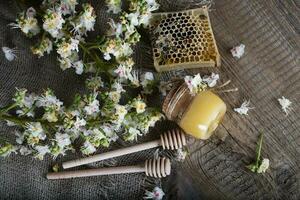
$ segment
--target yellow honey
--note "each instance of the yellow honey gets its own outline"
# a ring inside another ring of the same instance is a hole
[[[218,126],[226,111],[226,106],[222,99],[217,95],[210,91],[203,91],[194,96],[191,95],[188,89],[184,83],[180,86],[172,89],[165,99],[163,106],[163,110],[169,120],[175,121],[186,133],[198,139],[208,139],[212,135],[214,131]]]
[[[217,95],[210,91],[203,91],[194,97],[184,114],[179,122],[179,126],[187,133],[199,139],[207,139],[211,136],[213,132],[217,127],[220,121],[224,115],[226,111],[226,106],[224,102]]]

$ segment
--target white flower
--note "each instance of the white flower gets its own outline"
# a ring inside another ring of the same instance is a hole
[[[107,60],[111,60],[111,57],[109,53],[104,53],[104,59]]]
[[[74,25],[74,31],[77,33],[82,34],[86,34],[87,30],[88,31],[94,30],[94,25],[96,20],[96,16],[94,15],[94,11],[93,7],[89,4],[84,4],[83,7],[84,7],[84,11],[80,14],[79,19]]]
[[[95,76],[97,77],[91,77],[87,79],[86,83],[88,88],[91,89],[96,90],[94,89],[99,89],[99,88],[104,86],[103,82],[100,76]]]
[[[20,108],[20,110],[16,110],[16,114],[19,114],[17,115],[22,116],[26,114],[26,116],[31,117],[35,116],[34,115],[34,111],[33,113],[32,107],[36,100],[36,96],[35,94],[31,94],[27,95],[24,94],[24,96],[18,100],[16,102]],[[16,100],[15,97],[14,100]]]
[[[16,131],[15,134],[17,136],[16,141],[18,144],[23,144],[24,140],[24,134],[19,132],[20,131]]]
[[[144,199],[149,199],[158,200],[162,200],[164,195],[165,195],[165,194],[161,188],[157,187],[155,187],[152,192],[148,191],[145,192],[145,196]]]
[[[22,103],[24,107],[31,108],[36,100],[36,95],[34,94],[30,94],[24,97],[24,101]]]
[[[203,81],[200,75],[201,74],[198,74],[193,77],[191,76],[185,76],[185,82],[187,85],[189,89],[191,94],[194,95],[199,92],[204,90],[206,88],[206,84]]]
[[[117,69],[114,70],[114,71],[118,76],[120,78],[127,79],[131,78],[131,79],[133,78],[131,74],[132,68],[134,64],[133,60],[131,59],[127,59],[127,60],[120,63]]]
[[[129,67],[130,66],[128,63],[120,62],[125,58],[129,57],[133,52],[133,51],[130,44],[125,42],[119,41],[112,40],[108,41],[104,49],[103,48],[104,54],[110,54],[114,55],[117,61],[119,61],[121,64],[126,65]]]
[[[133,51],[130,44],[126,43],[123,43],[120,47],[120,55],[115,57],[119,58],[117,57],[122,57],[122,56],[126,57],[130,56],[133,52]]]
[[[219,74],[212,73],[211,76],[207,76],[203,77],[203,81],[206,82],[209,87],[214,87],[217,83],[217,82],[219,79]]]
[[[124,90],[122,85],[119,81],[115,81],[112,86],[113,90],[114,89],[119,93],[125,92],[125,90]]]
[[[56,12],[53,10],[48,9],[46,12],[47,12],[44,17],[43,29],[51,34],[52,37],[56,38],[61,36],[61,31],[62,27],[65,22],[65,21],[62,16],[62,13],[60,12]]]
[[[235,47],[231,49],[232,56],[238,58],[238,59],[242,57],[244,53],[245,49],[245,45],[244,44],[240,44],[240,45]]]
[[[139,19],[138,19],[140,14],[137,12],[135,13],[131,13],[127,15],[127,17],[131,25],[136,26],[140,25],[139,24]]]
[[[80,41],[77,39],[75,39],[71,38],[70,41],[71,48],[72,50],[76,50],[78,52],[79,51],[78,46]]]
[[[269,159],[265,158],[261,161],[261,163],[257,170],[257,173],[265,173],[267,169],[268,169],[270,164]]]
[[[291,101],[283,96],[281,97],[283,98],[278,98],[278,101],[281,106],[282,110],[284,111],[287,116],[289,113],[292,109],[291,105],[292,103]]]
[[[157,0],[146,0],[146,1],[148,5],[147,4],[148,9],[150,12],[154,11],[158,9],[160,5],[155,1]]]
[[[81,119],[78,117],[77,117],[75,122],[74,125],[75,128],[78,129],[81,127],[86,125],[86,123],[85,119]]]
[[[37,145],[38,146],[34,146],[34,148],[37,152],[36,151],[36,155],[35,157],[41,160],[43,160],[43,159],[46,154],[46,153],[50,153],[50,150],[48,146],[46,144],[45,146]]]
[[[62,42],[58,44],[57,48],[57,52],[62,58],[66,58],[72,55],[72,50],[76,50],[77,49],[78,51],[78,43],[74,42],[75,43],[70,42],[70,43],[64,40]],[[74,41],[76,41],[75,39]],[[77,43],[77,47],[76,45]]]
[[[111,28],[110,32],[109,30],[109,35],[112,35],[110,36],[115,35],[116,37],[120,37],[121,36],[123,32],[122,27],[122,23],[115,23],[115,21],[111,19],[110,20],[109,24]],[[111,60],[109,59],[111,58],[107,57],[108,59],[106,60]]]
[[[27,132],[34,137],[38,138],[42,140],[45,140],[46,139],[46,135],[44,131],[40,122],[31,122],[26,125],[26,132]]]
[[[61,3],[59,9],[58,7],[59,12],[60,12],[64,15],[65,15],[77,12],[75,10],[76,5],[78,4],[77,0],[61,0]]]
[[[133,102],[133,106],[136,110],[137,113],[143,113],[145,111],[146,105],[142,100],[138,99],[139,100],[136,100]]]
[[[50,55],[51,50],[52,52],[53,46],[52,41],[48,38],[44,38],[38,46],[34,47],[31,48],[31,49],[33,53],[34,54],[38,56],[39,58],[43,56],[46,51],[48,55],[49,53]]]
[[[74,65],[71,65],[75,68],[76,74],[80,75],[81,74],[82,74],[84,69],[84,65],[82,60],[81,60],[79,61],[78,61],[72,64]]]
[[[12,23],[8,24],[13,27],[11,28],[20,28],[23,33],[30,37],[36,35],[40,32],[40,28],[39,28],[37,19],[33,17],[35,17],[36,12],[33,7],[29,7],[26,13],[26,17],[24,13],[15,21],[18,23]]]
[[[120,64],[117,69],[114,70],[114,71],[118,76],[118,77],[127,79],[128,78],[131,71],[132,70],[126,67],[128,66],[121,64]]]
[[[107,137],[102,133],[104,132],[102,132],[98,129],[95,128],[94,127],[93,132],[95,136],[94,138],[98,140],[104,139]]]
[[[125,40],[126,40],[130,43],[132,42],[130,42],[133,36],[134,38],[136,33],[137,35],[137,30],[131,23],[130,25],[128,24],[125,25],[126,28],[124,32],[125,32]]]
[[[150,21],[151,15],[152,15],[150,12],[146,14],[140,16],[140,24],[145,24],[143,25],[148,26]]]
[[[47,90],[45,93],[45,94],[38,98],[37,102],[36,103],[37,106],[40,107],[55,107],[57,111],[58,110],[59,110],[63,104],[63,102],[62,102],[55,96],[54,96],[52,91],[51,90]]]
[[[128,79],[130,80],[132,85],[136,87],[139,87],[140,85],[139,79],[138,76],[138,72],[136,71],[134,71],[130,74],[129,75]]]
[[[85,141],[82,147],[81,148],[81,152],[86,155],[88,155],[93,153],[97,150],[96,149],[89,141]]]
[[[141,84],[144,88],[145,87],[154,80],[154,76],[152,72],[147,72],[141,76]]]
[[[137,136],[140,135],[141,135],[141,133],[138,129],[131,127],[130,127],[128,131],[128,133],[125,139],[125,140],[130,141],[137,140]]]
[[[45,38],[43,41],[44,49],[45,52],[47,52],[47,54],[50,54],[51,50],[52,52],[53,47],[52,40],[51,42],[49,38]]]
[[[126,107],[121,105],[115,105],[116,113],[116,114],[119,118],[120,121],[122,121],[127,113]]]
[[[94,29],[94,25],[96,20],[96,16],[95,16],[93,7],[90,4],[86,3],[84,4],[83,5],[83,10],[75,20],[70,22],[70,23],[73,27],[74,34],[75,33],[81,35],[86,35],[87,31],[95,30]]]
[[[106,12],[113,12],[115,14],[119,14],[117,13],[121,12],[121,2],[122,4],[121,0],[106,0],[106,3],[108,7],[108,11]]]
[[[93,101],[86,106],[85,105],[84,109],[87,115],[94,115],[98,113],[99,111],[99,101],[96,99],[93,100]]]
[[[121,94],[119,92],[115,91],[111,91],[111,93],[110,91],[108,95],[109,97],[113,102],[118,103],[121,97]]]
[[[62,134],[58,132],[55,134],[55,138],[58,146],[63,149],[64,147],[70,145],[71,143],[70,136],[67,134]]]
[[[152,116],[150,118],[147,125],[149,127],[154,127],[154,126],[158,120],[159,121],[163,116],[163,115],[159,113],[159,114]]]
[[[65,70],[72,67],[72,61],[68,58],[61,58],[63,59],[59,58],[58,60],[60,64],[60,68],[63,70]]]
[[[47,120],[49,122],[57,122],[58,120],[57,114],[55,110],[51,110],[53,111],[46,111],[43,116],[43,119]]]
[[[255,109],[250,107],[249,108],[250,100],[247,101],[246,102],[245,100],[239,108],[234,108],[234,111],[242,115],[248,115],[248,111],[251,109]]]
[[[119,138],[115,131],[116,131],[115,127],[111,126],[107,124],[103,124],[105,125],[101,126],[101,128],[104,132],[109,141],[115,141]]]
[[[13,61],[17,56],[15,55],[16,51],[17,50],[11,49],[8,47],[2,47],[2,50],[4,54],[6,59],[9,61]]]
[[[28,155],[32,153],[32,152],[33,151],[28,148],[24,146],[23,146],[21,147],[20,147],[19,151],[21,155],[27,156]]]

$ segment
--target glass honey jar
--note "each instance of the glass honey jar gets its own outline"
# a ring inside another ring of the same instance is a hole
[[[207,90],[194,95],[191,95],[187,86],[184,82],[183,84],[174,86],[171,90],[166,97],[163,103],[163,111],[168,119],[175,122],[188,134],[198,139],[208,139],[212,135],[214,131],[218,126],[224,115],[226,111],[226,105],[222,99],[217,95],[211,91]]]

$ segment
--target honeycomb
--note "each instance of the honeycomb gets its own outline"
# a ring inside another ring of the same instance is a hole
[[[176,69],[208,67],[220,66],[220,57],[214,37],[208,13],[208,8],[205,6],[201,8],[177,12],[159,13],[153,14],[150,23],[152,50],[153,48],[154,66],[158,72]]]

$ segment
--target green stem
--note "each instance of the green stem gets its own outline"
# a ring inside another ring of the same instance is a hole
[[[262,133],[259,138],[257,150],[256,161],[255,165],[256,165],[257,168],[259,165],[259,164],[261,157],[261,153],[263,138],[263,133]]]
[[[32,106],[31,108],[26,111],[23,115],[26,116],[29,112],[33,111],[36,107],[37,106]]]
[[[9,142],[6,138],[2,137],[0,137],[0,144],[3,143]]]
[[[10,121],[16,124],[21,126],[25,126],[27,123],[36,122],[40,122],[42,124],[47,126],[52,125],[50,126],[61,124],[57,122],[51,123],[46,121],[42,119],[34,119],[26,117],[18,117],[5,114],[1,114],[0,116],[0,120],[5,120]]]
[[[6,113],[12,109],[16,107],[17,107],[17,103],[14,103],[10,105],[5,107],[0,110],[0,114],[5,113]]]
[[[79,44],[82,49],[85,53],[87,55],[97,63],[98,67],[102,67],[106,65],[100,60],[100,58],[98,56],[92,53],[86,48],[82,42],[79,43]]]
[[[100,47],[100,45],[93,45],[95,46],[91,46],[87,48],[88,50],[95,49],[99,49]]]

